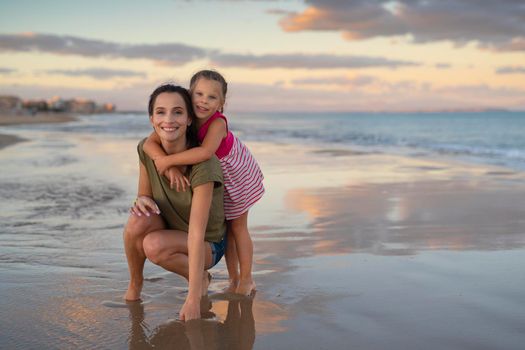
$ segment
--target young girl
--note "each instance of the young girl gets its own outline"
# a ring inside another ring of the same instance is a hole
[[[190,86],[193,108],[197,117],[198,138],[201,145],[183,152],[167,156],[160,146],[158,136],[153,132],[144,145],[144,150],[154,161],[159,173],[165,174],[169,168],[169,174],[171,185],[183,190],[189,185],[188,180],[181,174],[173,170],[175,166],[195,164],[211,158],[214,154],[219,158],[224,176],[224,204],[225,216],[228,221],[228,235],[226,255],[226,260],[230,281],[229,291],[241,294],[248,295],[256,288],[252,276],[253,244],[249,234],[247,220],[249,208],[262,197],[264,190],[262,182],[263,175],[257,163],[245,145],[238,140],[229,130],[226,118],[222,113],[227,91],[227,84],[224,78],[217,71],[203,70],[197,73],[191,78]]]

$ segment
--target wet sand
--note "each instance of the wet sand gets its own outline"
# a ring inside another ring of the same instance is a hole
[[[16,114],[12,114],[4,112],[0,112],[0,126],[16,125],[35,124],[62,123],[71,122],[77,120],[74,115],[67,113],[38,113],[34,115]],[[25,138],[7,134],[0,134],[0,149],[7,147],[16,143],[25,141]]]
[[[399,156],[261,143],[248,144],[264,169],[267,194],[250,214],[250,228],[255,247],[254,270],[258,291],[253,299],[220,293],[227,283],[227,272],[223,261],[213,269],[209,297],[202,302],[203,320],[185,323],[176,320],[188,288],[184,280],[147,262],[142,303],[124,303],[121,298],[127,285],[127,270],[121,237],[129,206],[135,194],[137,174],[136,140],[122,139],[115,140],[46,131],[31,135],[30,141],[14,145],[9,152],[0,152],[0,213],[3,226],[0,235],[1,344],[7,348],[216,349],[422,349],[521,349],[525,338],[524,281],[522,267],[525,260],[525,174],[507,169],[461,163],[447,159]]]
[[[22,138],[17,136],[6,134],[0,134],[0,149],[4,148],[17,143],[25,141],[26,140]]]

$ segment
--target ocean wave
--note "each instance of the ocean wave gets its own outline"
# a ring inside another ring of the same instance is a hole
[[[361,151],[382,152],[405,152],[412,154],[419,152],[470,158],[483,163],[504,165],[525,170],[525,142],[522,136],[525,131],[525,115],[518,113],[455,113],[391,114],[295,113],[274,113],[272,114],[237,114],[228,120],[231,129],[242,141],[261,141],[265,142],[305,144],[322,147],[357,148]],[[81,117],[80,121],[54,126],[56,131],[61,132],[108,136],[114,138],[130,138],[139,139],[149,134],[151,128],[146,113],[132,113]],[[73,159],[54,159],[60,166],[74,161]]]

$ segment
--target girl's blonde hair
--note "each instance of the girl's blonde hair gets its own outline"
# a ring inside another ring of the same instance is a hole
[[[190,81],[190,93],[192,93],[196,83],[200,78],[204,78],[210,80],[218,82],[221,86],[222,98],[223,105],[225,103],[227,91],[227,82],[221,74],[216,71],[212,70],[201,70],[193,75]],[[220,111],[222,112],[223,107]]]

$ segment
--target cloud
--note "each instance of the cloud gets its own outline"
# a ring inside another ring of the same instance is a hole
[[[333,85],[355,87],[360,87],[367,86],[378,80],[376,78],[371,76],[364,75],[352,78],[336,76],[338,77],[309,78],[295,79],[290,82],[295,85],[299,86],[304,85],[304,86],[327,85]]]
[[[275,85],[232,83],[226,103],[226,113],[233,113],[237,111],[288,111],[292,112],[315,111],[415,111],[448,110],[498,108],[506,108],[525,111],[525,90],[514,88],[494,88],[484,85],[447,86],[436,88],[428,84],[409,81],[390,83],[379,81],[378,85],[383,86],[377,91],[368,91],[364,89],[354,89],[350,91],[342,89],[328,90]],[[26,85],[0,85],[0,94],[18,95],[23,98],[46,98],[57,95],[66,98],[82,97],[92,99],[100,103],[105,102],[116,103],[118,110],[142,110],[146,116],[146,106],[149,93],[159,85],[162,81],[142,81],[135,84],[125,85],[118,88],[103,89],[74,88],[67,86],[38,86],[34,84]]]
[[[494,88],[484,85],[474,85],[434,87],[428,84],[409,81],[390,83],[378,81],[381,89],[377,91],[368,91],[364,89],[354,89],[350,91],[342,89],[335,90],[326,90],[307,88],[293,88],[282,86],[251,84],[231,84],[231,92],[226,105],[226,113],[232,110],[241,111],[289,111],[293,112],[310,111],[422,111],[445,110],[481,110],[487,108],[506,108],[520,110],[525,109],[524,90],[512,88]]]
[[[499,74],[525,74],[525,66],[505,66],[497,68],[496,73]]]
[[[0,74],[10,74],[16,72],[17,70],[15,69],[3,67],[0,67]]]
[[[240,54],[224,54],[216,53],[209,56],[214,65],[225,67],[267,68],[277,68],[298,69],[302,68],[313,69],[355,68],[376,67],[396,68],[406,66],[416,66],[420,64],[412,61],[392,60],[379,57],[328,55],[320,54],[316,55],[299,54],[270,54],[262,55]]]
[[[402,94],[417,92],[427,92],[432,90],[432,84],[429,82],[418,82],[410,80],[403,80],[394,82],[381,79],[377,77],[366,75],[358,75],[354,77],[329,76],[323,77],[295,79],[291,81],[295,88],[305,88],[312,89],[323,87],[330,87],[334,91],[342,91],[345,93],[351,92],[353,94],[357,92],[359,93],[368,94],[367,100],[372,95],[379,95],[392,96],[397,93]]]
[[[291,15],[295,13],[293,11],[285,10],[274,8],[272,9],[270,9],[266,10],[266,13],[272,15]]]
[[[69,76],[88,76],[97,79],[110,79],[116,77],[141,77],[146,78],[146,73],[129,70],[110,69],[102,68],[87,68],[89,69],[67,70],[59,70],[61,69],[53,70],[46,70],[45,73],[52,74],[64,75]]]
[[[344,1],[305,0],[309,6],[303,11],[287,15],[281,19],[280,24],[284,31],[293,32],[310,30],[317,31],[340,31],[345,39],[352,40],[359,40],[377,37],[386,37],[410,35],[415,43],[422,43],[447,40],[459,45],[474,41],[482,47],[505,51],[525,51],[525,7],[522,1],[510,0],[502,0],[498,1],[482,0],[475,1],[469,0],[380,0],[372,2],[363,0]]]
[[[148,59],[164,65],[182,65],[200,59],[209,59],[213,65],[224,67],[267,68],[286,68],[291,69],[298,68],[317,69],[378,67],[395,68],[407,66],[416,66],[421,64],[412,61],[398,60],[393,60],[381,57],[329,55],[323,54],[270,54],[262,55],[221,53],[217,50],[206,49],[175,43],[153,44],[125,44],[68,36],[45,34],[28,33],[24,34],[0,34],[0,52],[39,52],[63,55],[78,55],[88,57],[99,57],[141,59]]]
[[[440,69],[446,69],[451,68],[451,64],[445,63],[437,63],[436,65],[435,63],[435,68]]]
[[[27,33],[21,34],[0,34],[0,52],[39,52],[66,55],[77,55],[89,57],[102,57],[117,58],[140,59],[149,59],[173,65],[182,65],[200,58],[206,57],[208,51],[201,48],[177,43],[153,44],[124,44],[91,39],[87,39],[70,36],[62,36],[49,34]]]
[[[507,42],[503,44],[498,47],[498,50],[503,51],[525,51],[525,37],[517,37],[519,38],[514,38],[508,42]]]
[[[485,102],[496,99],[524,98],[525,90],[517,88],[507,87],[492,87],[485,84],[474,85],[466,85],[448,86],[439,88],[432,90],[436,95],[444,95],[455,96],[459,99],[465,99],[465,101],[479,99],[477,100]],[[505,109],[505,104],[501,106]]]

